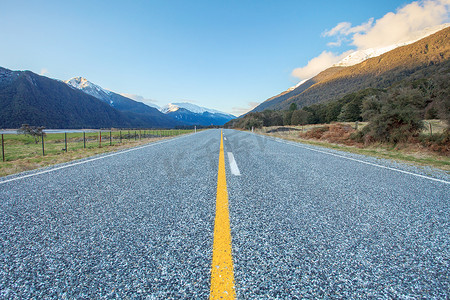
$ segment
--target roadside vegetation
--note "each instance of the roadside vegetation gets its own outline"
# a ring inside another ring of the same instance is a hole
[[[91,131],[71,133],[48,133],[43,135],[44,139],[44,151],[42,145],[42,134],[35,135],[21,131],[23,134],[3,134],[4,154],[4,162],[0,161],[0,176],[4,176],[30,170],[44,167],[59,163],[62,163],[103,153],[116,151],[133,147],[192,132],[194,130],[124,130],[120,131],[115,130],[111,131],[102,131],[100,137],[100,132],[93,132]]]
[[[388,157],[439,167],[450,171],[449,159],[450,155],[450,87],[448,83],[449,76],[436,75],[426,79],[422,78],[409,80],[394,85],[387,89],[376,89],[370,88],[349,94],[338,100],[308,106],[298,109],[296,104],[292,103],[287,111],[274,111],[252,112],[241,118],[229,122],[225,126],[249,130],[256,129],[266,134],[286,136],[286,138],[325,144],[335,147],[339,145],[346,148],[351,147],[355,151],[373,155],[383,153],[382,157]]]
[[[368,123],[366,122],[339,122],[328,124],[322,124],[299,126],[274,126],[255,129],[256,133],[319,146],[325,147],[348,152],[395,160],[422,166],[432,166],[446,171],[450,173],[450,155],[442,153],[442,148],[448,153],[449,142],[441,142],[441,146],[437,141],[442,139],[447,129],[446,123],[440,120],[426,120],[427,124],[430,124],[434,135],[430,136],[430,126],[424,127],[419,135],[417,142],[413,143],[409,142],[396,144],[379,142],[367,144],[356,140],[351,137],[364,130]],[[431,144],[438,148],[433,150],[430,146],[430,140],[435,141]]]

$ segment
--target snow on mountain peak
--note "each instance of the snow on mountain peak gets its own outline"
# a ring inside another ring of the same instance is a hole
[[[287,91],[291,91],[297,88],[301,85],[303,84],[311,78],[307,78],[309,79],[305,79],[301,81],[294,86],[290,87]]]
[[[174,112],[180,109],[185,109],[194,113],[199,114],[203,114],[204,112],[208,112],[214,114],[219,114],[228,115],[228,114],[217,110],[205,108],[206,107],[201,107],[191,103],[184,102],[182,103],[170,103],[165,106],[161,108],[161,112],[166,113]]]
[[[64,82],[70,86],[77,89],[81,90],[90,95],[102,100],[108,101],[109,97],[108,96],[111,92],[111,91],[104,89],[82,77],[74,77]]]
[[[106,90],[105,90],[99,86],[89,81],[85,78],[81,77],[74,77],[64,82],[74,87],[80,89],[92,88],[96,88],[96,89],[105,91],[106,92],[110,92]]]
[[[417,32],[414,36],[409,39],[410,40],[400,42],[396,44],[377,48],[372,48],[354,51],[343,59],[337,63],[333,65],[333,67],[338,66],[343,67],[352,66],[362,62],[370,58],[376,57],[395,49],[399,47],[406,46],[437,32],[446,28],[450,26],[450,23],[446,23],[437,26],[429,27]]]

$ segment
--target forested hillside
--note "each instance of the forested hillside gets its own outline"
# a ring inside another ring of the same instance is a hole
[[[348,67],[334,67],[326,70],[288,93],[284,93],[266,100],[252,111],[261,111],[266,109],[277,110],[287,110],[291,103],[295,103],[299,108],[311,105],[340,99],[349,93],[353,93],[367,88],[386,89],[404,80],[423,78],[431,75],[435,72],[446,73],[440,68],[446,68],[450,55],[450,28],[446,28],[415,43],[395,49],[380,56],[369,59],[359,64]]]

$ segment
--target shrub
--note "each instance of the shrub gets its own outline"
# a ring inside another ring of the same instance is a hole
[[[424,146],[435,152],[437,152],[445,155],[449,155],[450,153],[450,130],[448,129],[443,132],[444,133],[429,135],[420,135],[419,138],[420,143]]]
[[[292,113],[291,124],[294,125],[303,125],[307,124],[308,120],[309,116],[310,118],[310,113],[304,110],[297,110]]]
[[[302,137],[316,139],[320,139],[323,135],[325,132],[329,131],[330,127],[328,126],[324,126],[320,127],[317,127],[310,130],[304,133],[301,133],[300,136]]]
[[[31,136],[34,138],[36,145],[39,141],[41,136],[45,136],[45,132],[43,130],[46,128],[44,127],[31,126],[27,124],[23,124],[20,129],[17,130],[18,134],[30,135]]]
[[[369,123],[361,132],[361,136],[355,136],[366,143],[370,143],[374,141],[396,143],[406,142],[413,137],[417,137],[423,127],[423,123],[421,119],[421,111],[423,103],[420,93],[415,90],[401,88],[393,90],[388,93],[380,96],[378,103],[373,97],[365,101],[363,105],[363,116],[369,119]]]

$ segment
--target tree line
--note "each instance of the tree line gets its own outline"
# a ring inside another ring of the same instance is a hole
[[[334,122],[346,122],[365,121],[369,122],[355,138],[367,141],[376,141],[397,143],[408,140],[411,136],[417,136],[423,127],[423,119],[444,119],[450,125],[450,97],[448,81],[448,74],[434,76],[430,78],[421,78],[400,83],[387,89],[380,89],[368,88],[345,96],[338,100],[306,106],[298,109],[296,103],[291,103],[289,110],[281,111],[268,110],[261,112],[252,112],[239,119],[233,120],[226,124],[227,127],[246,129],[276,126],[318,124],[324,124]]]

